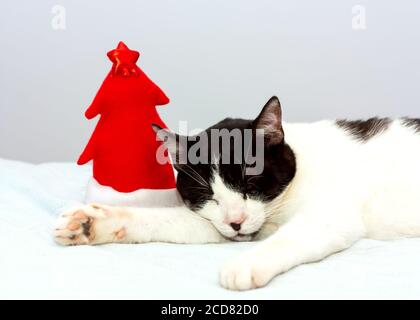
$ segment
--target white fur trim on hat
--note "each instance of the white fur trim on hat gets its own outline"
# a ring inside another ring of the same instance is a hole
[[[108,205],[123,206],[146,207],[172,207],[181,205],[181,201],[176,189],[142,189],[127,193],[119,192],[108,186],[101,185],[93,178],[91,178],[88,185],[85,199],[86,203],[98,203]]]

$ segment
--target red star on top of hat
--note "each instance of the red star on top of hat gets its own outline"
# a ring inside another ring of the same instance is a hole
[[[113,63],[112,72],[113,75],[117,76],[119,75],[124,77],[128,77],[132,75],[137,76],[139,73],[139,69],[136,64],[136,63],[140,55],[139,51],[130,50],[122,41],[118,44],[117,48],[107,53],[107,55],[112,62]]]

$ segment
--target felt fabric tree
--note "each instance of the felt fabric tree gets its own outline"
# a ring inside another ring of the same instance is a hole
[[[156,111],[156,106],[168,104],[169,100],[163,91],[155,84],[147,76],[136,64],[139,57],[139,52],[131,50],[121,41],[116,48],[107,54],[113,65],[111,70],[102,84],[92,103],[84,114],[89,120],[100,115],[98,123],[85,149],[78,160],[78,164],[82,165],[93,160],[93,178],[88,188],[87,201],[98,201],[103,203],[146,206],[161,205],[167,202],[172,203],[175,196],[175,182],[174,173],[171,163],[161,164],[156,160],[156,152],[162,143],[157,138],[151,124],[156,124],[163,128],[167,128]]]

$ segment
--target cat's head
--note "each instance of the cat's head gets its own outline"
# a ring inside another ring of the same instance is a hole
[[[158,127],[154,126],[159,138],[164,141],[174,161],[174,166],[178,172],[177,179],[177,188],[186,206],[204,218],[209,220],[224,237],[234,240],[243,241],[250,240],[260,229],[266,220],[265,205],[281,194],[293,178],[296,170],[295,159],[292,149],[284,142],[284,135],[281,119],[281,106],[277,97],[273,97],[266,103],[256,120],[226,119],[195,136],[183,137]]]

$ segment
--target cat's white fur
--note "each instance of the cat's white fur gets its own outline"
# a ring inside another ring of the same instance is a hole
[[[126,208],[97,205],[89,205],[65,212],[60,218],[59,225],[55,232],[55,238],[58,243],[66,245],[77,244],[98,244],[111,242],[130,243],[142,243],[154,241],[180,243],[212,243],[228,241],[230,237],[239,240],[249,240],[249,236],[240,236],[228,224],[243,220],[241,232],[248,234],[258,230],[257,239],[266,239],[257,243],[254,248],[229,262],[220,271],[220,282],[223,287],[235,290],[244,290],[264,286],[274,277],[300,264],[318,261],[334,253],[349,247],[361,238],[387,239],[420,236],[420,134],[402,124],[400,120],[395,120],[388,129],[365,142],[358,141],[347,132],[339,128],[331,120],[308,124],[283,124],[285,139],[296,155],[297,173],[291,183],[279,197],[267,205],[255,200],[245,200],[224,184],[218,175],[212,185],[216,201],[211,201],[197,214],[184,207],[172,208]],[[89,236],[83,235],[83,225],[91,227]]]

